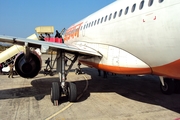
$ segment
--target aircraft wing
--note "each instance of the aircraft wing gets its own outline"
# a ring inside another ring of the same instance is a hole
[[[3,42],[15,44],[22,45],[22,46],[26,45],[30,47],[42,48],[40,47],[44,46],[49,49],[58,50],[58,49],[61,50],[65,50],[66,52],[73,53],[78,53],[84,55],[98,56],[102,56],[99,52],[94,50],[91,48],[85,46],[81,47],[76,47],[76,46],[58,43],[43,41],[32,40],[32,39],[21,38],[9,36],[0,35],[0,42]]]

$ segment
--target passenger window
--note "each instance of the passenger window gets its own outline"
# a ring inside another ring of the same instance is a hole
[[[92,20],[91,26],[93,26],[93,22]]]
[[[149,0],[148,6],[150,6],[148,7],[152,6],[153,2],[153,0]]]
[[[89,28],[91,24],[92,23],[89,23]]]
[[[85,24],[83,29],[87,28],[86,27],[86,26]]]
[[[106,21],[108,16],[106,14],[104,21],[105,23]]]
[[[144,5],[144,0],[142,1],[141,2],[139,8],[140,11],[143,7]]]
[[[159,3],[161,3],[165,0],[159,0]]]
[[[112,13],[109,15],[109,21],[111,19]]]
[[[122,8],[119,12],[119,17],[121,17],[123,9],[122,11]]]
[[[135,3],[132,7],[131,12],[134,12],[136,7],[136,5]]]
[[[97,24],[99,24],[100,19],[99,18]]]
[[[101,19],[101,24],[103,21],[103,16]]]
[[[139,10],[141,10],[143,8],[144,4],[144,0],[142,1],[141,2],[139,6]]]
[[[96,25],[96,21],[95,19],[94,26]]]
[[[114,14],[113,18],[115,19],[116,18],[117,10]]]
[[[125,11],[125,16],[128,12],[129,7],[127,7]]]

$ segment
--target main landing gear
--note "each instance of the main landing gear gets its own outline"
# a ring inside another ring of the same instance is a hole
[[[64,63],[65,56],[65,52],[62,50],[57,52],[58,57],[57,62],[57,71],[59,72],[59,76],[60,82],[54,82],[52,83],[51,92],[50,97],[51,95],[51,100],[54,106],[58,106],[59,105],[59,101],[62,95],[68,96],[67,97],[70,102],[75,102],[77,99],[77,91],[76,84],[72,82],[66,82],[66,77],[68,73],[77,59],[78,58],[78,54],[77,56],[76,54],[72,61],[71,59],[71,64],[70,64],[68,69],[65,72],[65,61]]]
[[[178,80],[170,78],[166,78],[160,77],[161,82],[160,87],[161,90],[163,94],[167,94],[167,95],[171,94],[175,92],[176,93],[180,93],[180,80]]]
[[[70,102],[75,102],[77,99],[77,91],[76,84],[72,82],[67,82],[65,86],[64,87],[64,88],[61,87],[58,82],[54,82],[52,83],[51,94],[51,100],[54,106],[58,106],[59,105],[59,101],[61,97],[62,94],[65,94]]]

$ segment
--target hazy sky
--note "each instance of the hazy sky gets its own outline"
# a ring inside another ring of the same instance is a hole
[[[82,19],[90,14],[115,1],[116,0],[63,0],[12,0],[0,0],[0,35],[6,35],[20,37],[26,37],[34,33],[35,31],[35,27],[40,26],[47,26],[51,25],[53,26],[60,31],[65,27],[66,28]]]

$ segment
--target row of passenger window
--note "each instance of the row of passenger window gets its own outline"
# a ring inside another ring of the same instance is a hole
[[[105,17],[100,18],[97,20],[91,21],[93,22],[88,23],[83,26],[81,26],[81,30],[84,29],[89,28],[87,27],[91,27],[97,25],[101,23],[103,23],[103,20],[105,23],[108,19],[110,21],[112,17],[112,13],[110,13],[109,18],[107,14]],[[142,10],[143,9],[145,0],[142,0],[139,5],[139,10]],[[133,5],[131,9],[132,14],[135,10],[136,8],[136,3],[134,4]],[[149,7],[153,5],[154,0],[149,0],[148,5]],[[125,10],[124,15],[127,15],[129,10],[129,6],[127,6]],[[122,15],[123,10],[122,8],[119,12],[118,17],[121,17]],[[117,16],[117,11],[115,11],[113,15],[113,19],[115,19]],[[160,3],[161,3],[165,0],[158,0],[159,2]]]

